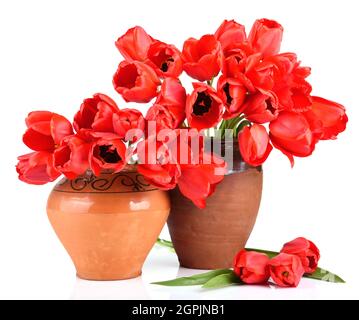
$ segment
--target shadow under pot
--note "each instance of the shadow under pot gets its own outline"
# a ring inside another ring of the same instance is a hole
[[[181,266],[196,269],[216,269],[233,267],[234,258],[237,252],[244,248],[254,226],[260,205],[263,177],[262,167],[252,167],[246,164],[241,157],[237,140],[233,145],[225,146],[222,142],[222,155],[225,149],[229,148],[233,154],[233,167],[224,178],[222,182],[218,184],[214,193],[206,200],[206,209],[199,209],[189,200],[182,196],[178,188],[170,191],[171,211],[167,222],[171,238]]]
[[[169,214],[170,204],[167,192],[159,190],[146,182],[133,165],[116,174],[104,172],[96,178],[91,172],[74,180],[62,179],[54,188],[49,197],[47,207],[48,217],[58,237],[71,257],[80,278],[91,280],[116,280],[132,278],[139,276],[144,262],[161,231]]]

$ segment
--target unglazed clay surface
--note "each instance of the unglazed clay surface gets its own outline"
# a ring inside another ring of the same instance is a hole
[[[199,209],[191,202],[182,196],[178,189],[170,191],[171,205],[171,211],[168,221],[169,231],[181,266],[196,269],[215,269],[232,267],[235,254],[244,247],[254,226],[259,208],[262,191],[263,173],[260,167],[256,168],[250,167],[238,159],[233,169],[216,188],[216,192],[207,199],[206,209]]]
[[[74,180],[63,179],[55,186],[48,199],[47,210],[49,219],[57,235],[73,260],[79,277],[94,280],[114,280],[132,278],[141,274],[142,266],[149,252],[153,246],[165,223],[169,212],[170,206],[168,194],[147,183],[142,176],[135,170],[127,170],[116,174],[104,173],[97,177],[89,173]]]

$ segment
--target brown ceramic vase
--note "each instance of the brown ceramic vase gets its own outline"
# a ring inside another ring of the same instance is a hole
[[[233,169],[225,176],[223,181],[217,185],[216,190],[207,200],[206,209],[199,209],[189,200],[183,197],[177,188],[170,192],[171,204],[171,211],[167,222],[171,238],[181,266],[196,269],[216,269],[232,267],[235,254],[244,247],[254,226],[259,208],[261,198],[263,174],[261,167],[250,167],[241,159],[237,142],[233,147]]]
[[[140,275],[143,264],[149,252],[155,243],[167,219],[170,207],[168,194],[147,183],[134,167],[130,167],[119,173],[113,174],[106,172],[97,177],[89,173],[74,180],[62,179],[53,189],[48,199],[47,210],[49,219],[57,235],[73,261],[80,278],[92,280],[116,280],[132,278]]]

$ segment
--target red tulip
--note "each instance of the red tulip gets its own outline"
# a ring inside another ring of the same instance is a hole
[[[251,284],[265,283],[268,279],[270,275],[269,274],[268,262],[270,260],[266,254],[260,253],[253,251],[246,251],[244,249],[238,252],[234,260],[234,272],[244,283]]]
[[[310,96],[312,89],[311,85],[305,80],[310,74],[310,68],[300,66],[300,62],[297,60],[297,56],[293,53],[285,53],[267,58],[260,64],[266,66],[269,73],[266,77],[258,78],[257,76],[257,81],[261,81],[262,89],[271,90],[277,96],[279,107],[282,110],[301,112],[311,109],[312,101]],[[270,82],[270,88],[267,87]],[[266,84],[268,85],[266,87],[262,86]],[[253,81],[250,75],[248,75],[252,80]]]
[[[342,105],[319,97],[312,97],[313,102],[311,107],[309,111],[305,112],[304,115],[310,124],[312,129],[316,135],[317,139],[324,140],[331,139],[335,139],[339,133],[343,132],[346,128],[346,125],[348,121],[348,118],[346,114],[345,109]]]
[[[242,55],[234,54],[230,56],[225,60],[223,68],[223,73],[225,77],[238,79],[243,85],[249,93],[253,94],[259,91],[263,93],[273,90],[274,82],[273,76],[274,70],[274,63],[270,61],[264,60],[261,53],[256,53],[254,54],[245,55],[245,58],[242,58]]]
[[[142,27],[137,26],[130,29],[122,36],[115,42],[116,46],[126,60],[131,61],[144,61],[147,57],[147,53],[150,46],[155,40],[150,36],[146,32]]]
[[[222,70],[223,75],[229,78],[240,78],[244,74],[247,61],[247,58],[251,57],[255,53],[247,42],[243,42],[242,44],[238,44],[235,49],[233,49],[228,53],[227,53],[223,63]]]
[[[55,169],[53,161],[53,154],[49,152],[43,151],[39,151],[17,157],[19,161],[16,167],[17,172],[20,180],[29,184],[41,185],[55,180],[62,174]]]
[[[139,159],[138,170],[145,178],[148,181],[153,185],[161,189],[166,190],[173,189],[177,184],[178,179],[181,174],[180,166],[174,160],[167,145],[162,142],[155,140],[153,136],[140,142],[137,149]]]
[[[273,55],[279,52],[282,39],[283,28],[280,24],[275,21],[266,19],[262,19],[256,21],[253,26],[248,37],[248,40],[252,47],[256,52],[261,52],[264,57]]]
[[[238,23],[233,20],[227,21],[229,20],[224,20],[220,26],[215,33],[215,38],[221,43],[222,49],[226,57],[227,55],[234,49],[243,44],[246,39],[245,27]]]
[[[247,90],[241,81],[237,79],[233,78],[226,78],[222,75],[217,82],[217,91],[220,98],[224,101],[225,111],[223,117],[224,119],[228,119],[233,118],[237,116],[242,112],[243,108],[242,108],[245,100],[247,96]]]
[[[223,55],[221,49],[221,45],[219,41],[212,35],[204,35],[198,40],[191,38],[185,41],[183,48],[182,54],[183,62],[184,62],[183,67],[184,71],[190,76],[200,81],[210,80],[214,77],[217,76],[221,68],[222,64]]]
[[[159,104],[155,104],[149,108],[146,115],[146,120],[148,121],[152,121],[156,123],[156,131],[159,131],[163,129],[175,129],[178,127],[179,123],[175,116],[171,113],[167,107]]]
[[[270,96],[266,94],[263,94],[258,92],[258,93],[252,95],[247,98],[245,103],[242,108],[242,112],[246,115],[246,119],[252,122],[261,124],[272,121],[277,118],[278,114],[278,102],[275,95]]]
[[[158,165],[160,164],[139,164],[138,167],[138,172],[143,175],[148,182],[162,190],[169,190],[175,188],[177,181],[178,177],[180,174],[180,169],[178,165],[174,164]]]
[[[298,256],[301,261],[305,271],[305,273],[313,273],[317,269],[320,256],[319,250],[313,242],[302,237],[299,237],[285,244],[281,250],[282,253],[292,254]]]
[[[113,132],[113,127],[112,120],[113,114],[119,111],[119,110],[116,104],[111,98],[104,94],[98,93],[91,98],[84,99],[83,103],[81,105],[80,110],[76,114],[74,118],[74,126],[76,131],[80,131],[82,129],[93,129],[97,131],[109,132]]]
[[[273,78],[274,70],[275,66],[272,61],[264,59],[261,53],[251,54],[246,60],[242,61],[245,64],[244,69],[244,73],[247,79],[248,79],[255,89],[261,92],[271,91],[275,83]]]
[[[156,126],[158,130],[166,128],[173,129],[177,128],[181,125],[185,118],[185,112],[186,94],[185,90],[178,80],[174,78],[167,78],[162,82],[161,90],[157,98],[155,103],[148,111],[146,117],[147,121],[156,121]]]
[[[206,199],[214,192],[216,187],[223,179],[226,172],[226,163],[223,159],[219,158],[214,155],[210,155],[206,153],[200,153],[199,164],[181,164],[181,175],[178,180],[178,186],[181,193],[195,204],[198,208],[205,208],[206,204]]]
[[[116,91],[121,94],[125,101],[129,102],[133,102],[144,103],[148,102],[157,95],[157,86],[161,83],[155,72],[151,67],[143,63],[134,61],[135,62],[122,61],[119,66],[113,78],[113,84]]]
[[[280,253],[280,254],[273,258],[269,262],[269,269],[270,275],[272,279],[278,286],[283,287],[297,287],[304,273],[304,269],[301,262],[300,258],[298,256],[284,253]]]
[[[269,141],[269,137],[267,132],[264,126],[258,124],[254,124],[250,127],[244,127],[238,135],[238,141],[241,154],[245,162],[253,166],[258,166],[265,162],[273,148]]]
[[[194,91],[187,97],[186,106],[186,116],[190,127],[195,128],[199,130],[212,127],[216,125],[221,121],[224,108],[223,102],[216,92],[213,88],[207,85],[200,83],[193,83]]]
[[[124,168],[127,163],[127,153],[126,146],[122,140],[118,136],[109,134],[105,134],[98,139],[92,146],[90,153],[90,167],[96,176],[99,176],[102,170],[110,170],[115,173],[120,171]]]
[[[243,57],[240,55],[234,55],[236,54],[229,56],[224,59],[222,70],[223,76],[227,78],[240,78],[244,73],[245,69],[245,65],[243,59],[242,61]]]
[[[183,65],[180,51],[174,46],[159,41],[155,41],[157,42],[152,43],[147,53],[147,62],[156,72],[158,76],[163,77],[172,77],[176,78],[182,73],[183,69]]]
[[[93,143],[93,139],[92,132],[88,130],[82,130],[78,133],[63,140],[62,144],[54,153],[54,162],[56,169],[65,175],[69,179],[74,179],[83,174],[90,168],[89,159],[90,151],[92,148]]]
[[[278,117],[270,123],[269,127],[271,140],[274,146],[280,150],[288,157],[293,167],[294,161],[293,156],[304,157],[309,156],[314,150],[315,144],[315,140],[313,139],[313,135],[308,122],[302,114],[286,111],[279,113]]]
[[[177,152],[177,160],[181,168],[181,175],[178,180],[178,187],[183,196],[184,196],[191,200],[197,207],[202,208],[206,207],[206,199],[213,194],[218,183],[222,181],[227,171],[227,165],[225,161],[216,155],[205,152],[203,136],[196,129],[180,129],[176,131],[177,135],[177,140],[171,140],[178,145],[174,150]]]
[[[164,79],[163,83],[162,83],[160,92],[157,98],[155,103],[167,106],[171,108],[172,107],[178,109],[177,111],[172,110],[172,112],[177,114],[180,108],[182,111],[184,117],[184,112],[186,101],[186,92],[184,87],[183,87],[178,79],[169,77]]]
[[[67,119],[62,116],[55,113],[50,112],[46,111],[35,111],[30,113],[26,119],[27,130],[23,136],[23,142],[31,149],[35,151],[44,151],[53,152],[55,149],[61,142],[63,138],[72,134],[73,132],[71,123]]]
[[[141,130],[143,133],[145,129],[145,120],[141,112],[135,109],[125,108],[127,109],[122,109],[113,115],[113,123],[114,131],[120,138],[125,139],[127,132],[132,129],[136,129]],[[134,137],[133,142],[135,142],[138,138]]]

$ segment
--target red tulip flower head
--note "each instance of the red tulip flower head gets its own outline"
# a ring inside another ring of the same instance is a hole
[[[72,125],[66,118],[58,114],[47,111],[34,111],[29,114],[25,121],[27,126],[27,130],[23,136],[23,142],[31,149],[35,151],[44,151],[53,152],[56,148],[61,142],[63,138],[73,133]]]
[[[56,180],[61,174],[55,167],[53,154],[59,147],[63,140],[68,136],[73,134],[72,124],[67,119],[60,115],[47,111],[35,111],[30,113],[26,119],[27,130],[23,136],[23,142],[31,149],[35,151],[35,152],[18,157],[19,161],[16,168],[20,180],[30,184],[35,184],[39,185]]]
[[[262,124],[273,121],[277,118],[279,113],[278,108],[278,102],[275,95],[270,96],[266,94],[260,93],[258,92],[247,99],[245,103],[242,108],[243,112],[245,115],[247,120],[257,123]]]
[[[282,253],[293,254],[299,257],[306,273],[313,273],[317,269],[318,263],[320,256],[319,250],[313,242],[302,237],[299,237],[285,244],[281,250]]]
[[[293,156],[304,157],[309,156],[313,152],[315,145],[315,141],[309,124],[303,114],[285,111],[280,113],[276,119],[270,123],[269,127],[270,129],[270,137],[273,145],[287,155],[291,162],[292,166],[294,165],[294,161]]]
[[[224,20],[223,22],[217,30],[214,35],[217,40],[221,43],[221,46],[225,56],[228,56],[231,52],[231,50],[236,49],[243,44],[246,40],[246,35],[244,26],[238,23],[233,20],[227,21],[229,20]]]
[[[245,126],[238,136],[238,141],[241,154],[245,162],[253,166],[258,166],[262,164],[268,157],[273,148],[269,140],[269,136],[264,126],[257,124],[253,124],[251,127]]]
[[[118,68],[113,78],[113,84],[116,91],[121,94],[125,101],[130,102],[146,103],[153,99],[157,94],[157,88],[160,83],[160,81],[154,70],[149,66],[143,63],[134,61],[133,62],[124,61],[120,63]]]
[[[312,106],[304,115],[310,124],[313,131],[316,137],[321,140],[336,139],[337,135],[345,130],[348,118],[345,112],[345,108],[341,105],[337,103],[318,97],[312,97]]]
[[[49,152],[43,151],[39,151],[17,157],[19,161],[16,166],[16,170],[19,175],[19,179],[24,182],[31,184],[40,185],[56,180],[61,174],[54,166],[53,159],[53,154]]]
[[[216,187],[223,179],[226,172],[226,162],[214,155],[204,153],[202,154],[198,164],[192,165],[181,165],[181,175],[178,181],[178,186],[183,196],[187,197],[189,199],[199,208],[205,208],[207,198],[214,193]]]
[[[106,95],[98,93],[91,98],[84,99],[83,103],[81,105],[80,110],[76,114],[74,118],[74,127],[76,131],[80,131],[82,129],[92,129],[103,132],[107,131],[112,132],[113,130],[113,114],[119,111],[119,110],[116,104],[111,98]]]
[[[155,121],[157,130],[166,129],[176,129],[181,125],[185,118],[186,92],[184,88],[177,79],[173,78],[166,78],[163,82],[161,86],[161,90],[153,106],[149,108],[146,117],[146,121]]]
[[[131,129],[136,130],[144,131],[146,123],[144,118],[141,112],[135,109],[126,108],[118,111],[117,113],[113,114],[113,124],[114,132],[122,139],[126,139],[126,135]],[[135,136],[132,142],[136,142],[138,138]]]
[[[54,152],[54,164],[57,170],[63,174],[69,179],[74,179],[83,174],[90,168],[89,159],[90,153],[93,143],[93,138],[91,130],[82,129],[75,135],[70,136],[65,138],[62,142],[60,147]]]
[[[155,41],[149,48],[147,55],[147,63],[153,67],[159,77],[172,77],[176,78],[182,73],[183,69],[183,65],[181,56],[181,52],[174,46],[159,41]]]
[[[243,106],[247,96],[247,89],[239,79],[231,78],[226,78],[223,76],[221,76],[218,81],[217,86],[217,92],[220,98],[224,101],[225,111],[223,117],[225,119],[230,119],[235,117],[239,115],[243,112]]]
[[[283,287],[297,287],[305,271],[302,265],[301,260],[298,256],[284,253],[280,253],[280,254],[273,258],[269,262],[269,269],[270,275],[272,279],[278,286]]]
[[[214,77],[217,76],[221,68],[222,64],[223,55],[221,49],[221,45],[219,41],[212,35],[205,35],[198,40],[191,38],[185,41],[182,52],[183,61],[184,63],[183,68],[186,73],[193,78],[202,81],[210,80]]]
[[[127,162],[128,158],[127,153],[126,146],[122,140],[118,136],[109,134],[98,137],[100,138],[94,142],[91,148],[89,158],[90,163],[90,167],[93,172],[96,176],[99,176],[102,170],[109,170],[115,173],[121,171],[125,166]]]
[[[265,254],[252,251],[241,250],[237,254],[234,260],[234,273],[245,283],[250,284],[254,284],[263,283],[267,281],[270,275],[268,266],[269,260],[268,256]]]
[[[147,53],[152,43],[156,42],[152,37],[148,35],[142,27],[137,26],[130,29],[122,36],[115,42],[116,46],[120,52],[127,61],[145,61],[147,57]]]
[[[173,189],[177,185],[178,179],[181,174],[180,166],[174,160],[168,145],[160,141],[155,140],[155,136],[152,136],[147,139],[139,143],[137,152],[139,159],[138,170],[145,178],[145,179],[158,188],[165,190]]]
[[[280,49],[282,38],[283,32],[283,28],[280,24],[273,20],[264,19],[260,19],[255,22],[252,28],[248,37],[248,40],[253,49],[257,52],[262,53],[264,57],[274,55],[278,53]]]
[[[224,105],[222,100],[213,88],[207,85],[200,83],[193,83],[194,91],[187,97],[186,106],[186,114],[188,122],[191,127],[199,130],[212,127],[219,123],[220,119],[221,120],[224,109]]]

